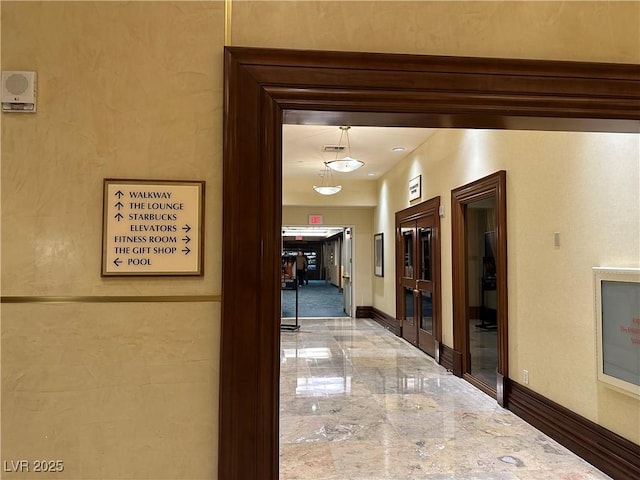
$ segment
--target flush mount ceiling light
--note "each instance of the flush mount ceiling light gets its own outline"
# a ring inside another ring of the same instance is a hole
[[[342,187],[341,185],[335,185],[333,180],[332,171],[329,167],[327,162],[325,162],[325,166],[323,171],[321,175],[322,176],[322,180],[320,185],[314,185],[313,188],[317,193],[324,195],[332,195],[337,193],[341,191]]]
[[[363,166],[364,162],[356,159],[351,156],[351,150],[349,138],[349,132],[350,126],[340,126],[341,132],[335,160],[326,163],[327,166],[333,170],[345,173],[353,171]],[[344,137],[346,137],[345,141],[347,148],[347,156],[338,160],[338,154]]]

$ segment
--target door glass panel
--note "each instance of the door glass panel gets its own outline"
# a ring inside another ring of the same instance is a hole
[[[412,289],[404,287],[404,292],[405,315],[404,319],[413,324],[414,322],[414,293]]]
[[[414,263],[413,254],[413,230],[404,230],[402,234],[403,236],[404,273],[404,277],[413,278],[413,267]]]
[[[422,308],[420,323],[420,328],[423,330],[433,334],[433,303],[432,292],[421,291],[421,310]]]
[[[468,331],[470,363],[469,374],[491,387],[495,388],[497,380],[497,324],[496,265],[495,261],[496,241],[496,209],[495,196],[467,204],[465,221],[467,244]]]
[[[431,265],[431,252],[432,228],[421,228],[419,232],[420,249],[421,257],[421,262],[420,280],[432,280]]]

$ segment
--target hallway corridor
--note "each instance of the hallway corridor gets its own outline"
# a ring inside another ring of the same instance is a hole
[[[348,317],[343,308],[343,295],[336,286],[322,280],[310,280],[306,286],[299,287],[298,291],[294,290],[282,290],[282,318],[295,318],[296,310],[295,303],[296,292],[298,295],[298,314],[300,318],[305,317]]]
[[[410,480],[426,479],[439,480],[600,480],[608,477],[508,411],[501,408],[495,401],[465,381],[452,375],[427,356],[370,319],[303,320],[301,331],[294,333],[282,332],[280,392],[280,480],[287,480]]]

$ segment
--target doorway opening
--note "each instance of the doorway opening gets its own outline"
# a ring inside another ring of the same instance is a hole
[[[456,293],[453,298],[454,332],[454,349],[461,354],[459,369],[465,379],[495,398],[504,406],[504,378],[508,377],[508,311],[507,304],[506,171],[500,171],[452,191],[452,233],[453,289]]]
[[[496,285],[497,281],[495,256],[496,240],[495,212],[496,213],[495,196],[492,197],[472,202],[467,205],[465,220],[465,230],[467,234],[467,251],[466,260],[467,264],[468,316],[467,326],[469,374],[479,381],[489,386],[496,386],[497,354],[498,349],[497,334],[497,304]]]
[[[353,246],[353,226],[298,226],[282,226],[282,247],[281,318],[285,321],[296,320],[302,318],[319,318],[348,317],[352,316],[352,304],[353,274],[351,270]]]
[[[377,125],[440,128],[485,128],[620,132],[636,132],[640,122],[636,106],[637,90],[637,65],[625,65],[513,59],[449,57],[341,52],[303,51],[234,47],[225,47],[224,164],[221,336],[218,478],[250,480],[278,479],[278,385],[280,360],[279,297],[280,282],[277,270],[281,255],[280,229],[282,224],[281,128],[283,123],[312,123],[332,125]],[[247,273],[237,267],[246,264],[263,266]],[[504,364],[498,376],[507,374]],[[461,341],[454,334],[454,344]]]

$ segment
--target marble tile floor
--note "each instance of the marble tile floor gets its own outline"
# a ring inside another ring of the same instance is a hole
[[[280,442],[280,480],[452,480],[598,480],[610,478],[513,414],[467,382],[450,374],[429,357],[369,319],[305,319],[299,332],[282,332],[281,351]]]

